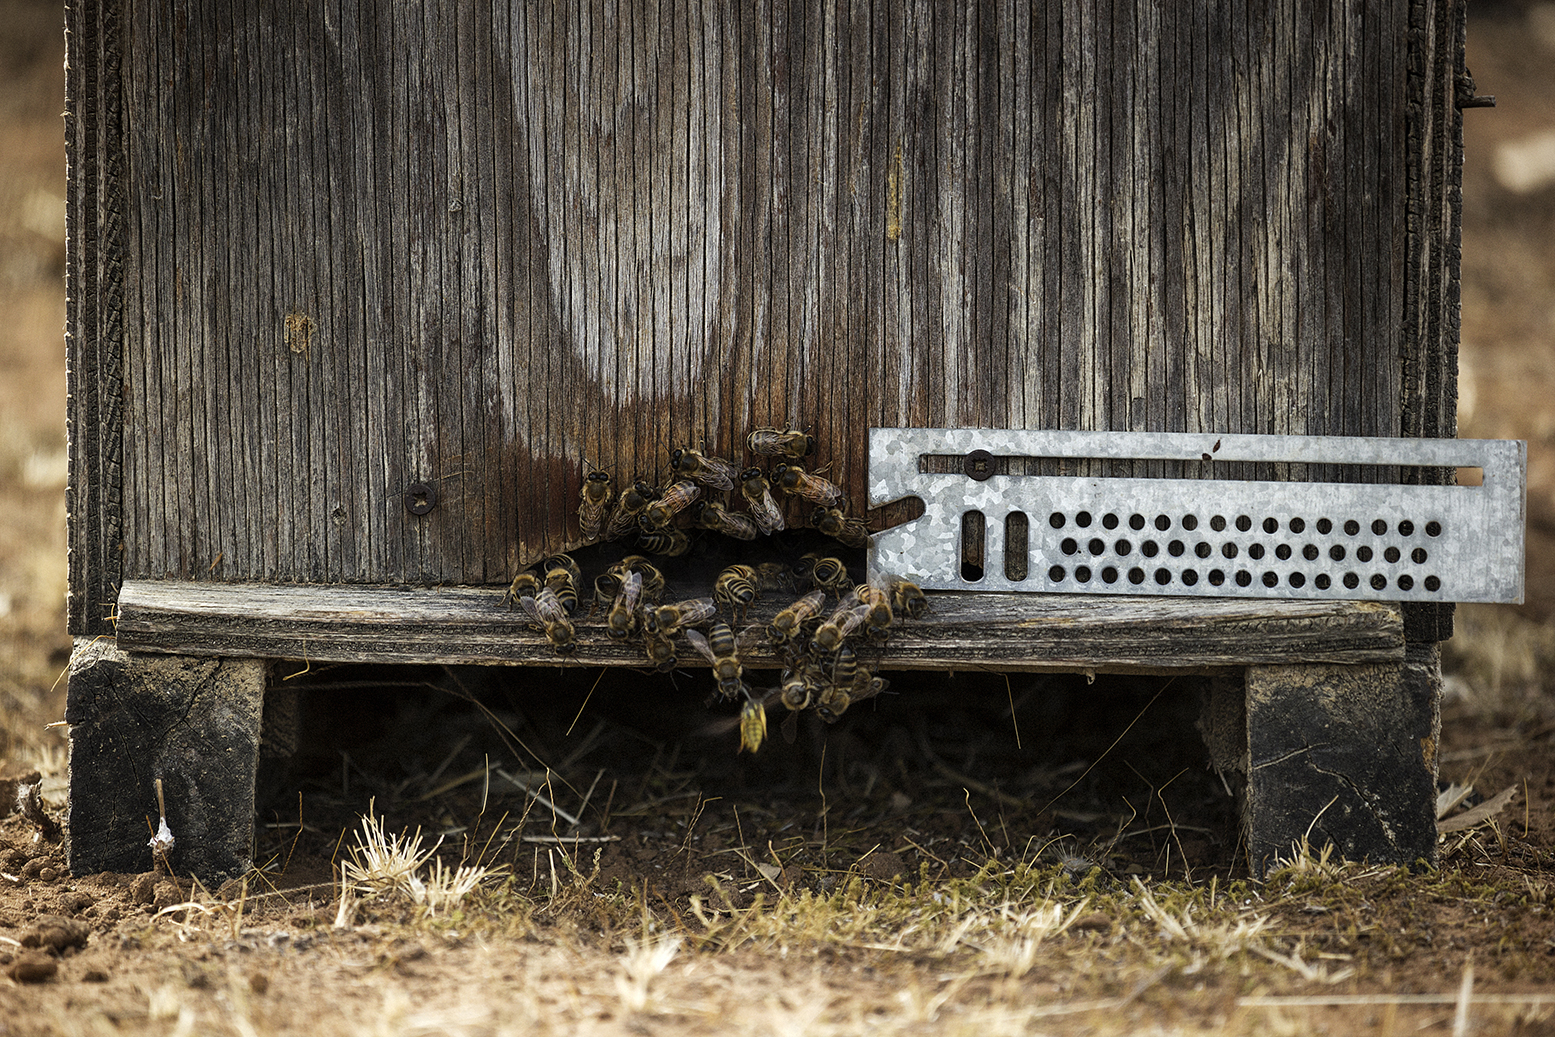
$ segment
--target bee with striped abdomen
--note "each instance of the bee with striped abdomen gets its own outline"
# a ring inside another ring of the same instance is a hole
[[[776,614],[767,628],[767,634],[770,641],[775,644],[789,644],[799,639],[803,633],[807,624],[818,616],[826,596],[824,591],[816,590],[807,594]]]
[[[868,546],[870,535],[869,530],[862,519],[848,516],[838,507],[817,507],[812,514],[811,525],[823,534],[831,537],[850,547],[863,548]]]
[[[808,579],[815,588],[823,590],[839,598],[848,595],[854,585],[845,563],[835,556],[820,556],[817,552],[803,554],[795,566],[795,573],[801,579]]]
[[[837,507],[845,497],[840,487],[821,477],[807,472],[799,465],[779,464],[772,469],[771,482],[785,494],[799,497],[825,507]]]
[[[649,635],[657,637],[671,637],[682,629],[705,622],[718,614],[713,598],[703,597],[663,605],[643,610],[643,630]]]
[[[740,493],[745,500],[751,517],[762,533],[767,534],[782,530],[786,527],[784,516],[772,495],[770,483],[761,469],[753,466],[742,471],[740,475]]]
[[[519,599],[520,607],[541,630],[558,654],[569,655],[576,651],[575,631],[565,608],[551,588],[542,586],[535,597],[526,596]]]
[[[659,497],[646,506],[638,520],[641,530],[651,532],[667,528],[676,516],[696,501],[701,494],[701,488],[697,483],[687,480],[680,480],[667,487]]]
[[[810,644],[812,654],[826,656],[838,650],[846,639],[866,621],[870,607],[848,599],[836,609],[826,621],[817,628]]]
[[[520,602],[523,597],[534,597],[542,587],[539,577],[533,571],[525,570],[517,574],[510,585],[502,600],[502,604],[511,609],[519,607]]]
[[[751,602],[760,597],[755,570],[745,565],[734,565],[723,570],[716,579],[713,588],[713,597],[716,602],[728,608],[732,620],[737,623],[742,621]]]
[[[727,511],[719,502],[712,500],[702,500],[693,505],[693,520],[697,526],[740,540],[754,540],[761,534],[758,526],[752,517],[744,514]]]
[[[711,664],[719,692],[724,698],[732,700],[747,692],[742,678],[743,668],[739,657],[736,639],[731,627],[726,623],[719,621],[712,624],[706,636],[696,629],[685,629],[685,636],[697,651]]]
[[[658,498],[660,491],[643,480],[639,479],[622,492],[610,517],[604,536],[608,540],[615,540],[638,528],[639,520],[649,504]]]
[[[611,477],[606,471],[592,470],[587,474],[580,491],[581,502],[577,510],[580,532],[586,543],[598,540],[604,532],[609,513],[609,507],[613,494]]]
[[[759,428],[750,432],[747,438],[747,445],[751,453],[766,456],[785,457],[798,460],[814,452],[815,446],[814,437],[800,430],[782,430],[774,428]]]
[[[678,475],[709,487],[724,491],[732,490],[739,470],[733,463],[722,458],[706,456],[691,448],[678,448],[670,456],[670,467]]]
[[[609,636],[617,640],[624,639],[635,633],[638,625],[638,607],[641,597],[643,585],[642,575],[638,571],[629,570],[619,580],[619,589],[606,616],[606,631]]]

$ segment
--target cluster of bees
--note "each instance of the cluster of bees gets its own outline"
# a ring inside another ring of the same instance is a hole
[[[888,683],[860,662],[857,642],[886,640],[898,616],[920,617],[928,605],[921,589],[905,579],[855,584],[843,559],[818,550],[793,560],[728,565],[718,572],[708,596],[666,601],[666,579],[655,559],[675,559],[687,553],[697,528],[738,541],[754,541],[789,528],[775,494],[800,502],[810,513],[809,527],[849,548],[867,547],[869,534],[862,519],[850,516],[842,489],[798,463],[815,450],[813,437],[801,431],[761,428],[746,437],[750,453],[774,461],[769,472],[681,447],[670,455],[671,482],[660,488],[638,478],[617,496],[609,473],[590,469],[583,481],[578,519],[587,542],[633,540],[639,552],[618,559],[586,584],[579,564],[568,554],[557,554],[515,577],[503,601],[523,612],[559,655],[574,654],[578,641],[573,619],[580,607],[583,588],[592,586],[589,615],[605,609],[604,630],[612,639],[641,643],[647,665],[664,672],[678,665],[677,638],[682,636],[711,666],[718,698],[741,702],[741,746],[755,752],[766,736],[766,706],[777,701],[790,711],[790,721],[808,707],[830,723],[854,703],[879,695]],[[746,682],[740,649],[761,637],[783,666],[778,686],[754,691]],[[751,602],[770,594],[799,594],[767,623],[744,626]],[[731,510],[728,503],[737,490],[745,510]]]

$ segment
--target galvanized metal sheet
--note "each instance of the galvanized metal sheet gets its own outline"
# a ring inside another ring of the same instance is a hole
[[[875,428],[870,430],[869,504],[874,508],[909,496],[923,499],[922,517],[873,535],[869,556],[870,574],[910,578],[926,589],[1426,601],[1521,602],[1523,593],[1526,444],[1521,441],[1005,430]],[[963,457],[977,450],[997,458],[1046,458],[1077,463],[1093,459],[1193,462],[1181,468],[1224,472],[1227,462],[1475,468],[1482,472],[1482,486],[1282,480],[1258,481],[1207,477],[1115,478],[1076,475],[934,474],[921,458]],[[984,531],[980,551],[962,535],[978,525],[968,514],[980,515]]]

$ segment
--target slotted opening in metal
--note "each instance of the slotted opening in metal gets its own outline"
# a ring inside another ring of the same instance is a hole
[[[1017,582],[1025,580],[1029,572],[1029,521],[1027,515],[1019,511],[1009,513],[1005,520],[1004,557],[1004,574],[1007,579]]]
[[[977,582],[983,580],[985,568],[985,551],[986,525],[984,513],[977,511],[968,511],[962,514],[961,533],[961,579],[966,582]]]

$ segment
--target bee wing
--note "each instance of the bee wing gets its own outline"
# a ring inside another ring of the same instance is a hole
[[[716,663],[716,656],[707,637],[695,629],[687,629],[683,631],[687,639],[698,652],[710,663]]]
[[[540,613],[538,605],[535,598],[531,596],[525,595],[518,598],[518,604],[522,612],[531,620],[536,623],[543,623],[543,619]]]

